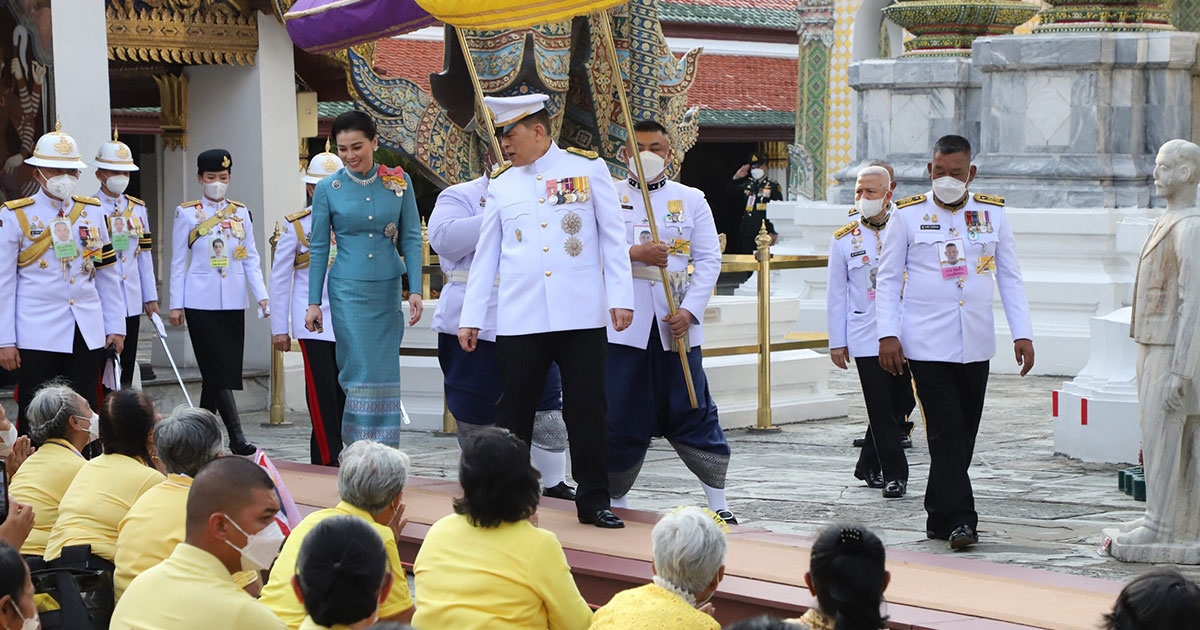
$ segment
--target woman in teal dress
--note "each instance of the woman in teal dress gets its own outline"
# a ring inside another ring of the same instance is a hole
[[[409,274],[411,326],[419,320],[423,312],[422,297],[417,291],[422,285],[420,220],[410,177],[399,168],[391,169],[374,163],[373,154],[378,145],[374,122],[364,112],[350,111],[336,117],[331,131],[345,167],[318,183],[313,196],[310,247],[309,302],[305,322],[310,332],[322,327],[320,306],[326,273],[340,384],[347,395],[341,434],[346,445],[363,438],[398,446],[401,427],[401,391],[398,353],[404,329],[401,301],[401,276]]]

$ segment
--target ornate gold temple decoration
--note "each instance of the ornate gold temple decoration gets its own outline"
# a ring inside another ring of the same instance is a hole
[[[1176,30],[1171,22],[1172,8],[1170,1],[1138,0],[1046,0],[1047,7],[1039,14],[1040,24],[1032,30],[1036,34],[1074,32],[1127,32]]]
[[[164,149],[187,149],[187,112],[188,80],[185,74],[176,75],[165,74],[153,76],[159,87],[161,104],[160,123]]]
[[[1040,10],[1036,4],[1014,0],[901,0],[884,9],[884,16],[913,34],[914,38],[904,43],[904,56],[956,56],[971,57],[972,41],[978,37],[1010,34],[1017,27],[1031,19]]]
[[[109,58],[113,60],[191,64],[253,65],[258,46],[257,18],[254,12],[244,10],[245,0],[141,0],[149,9],[136,9],[132,0],[109,4],[107,15]]]

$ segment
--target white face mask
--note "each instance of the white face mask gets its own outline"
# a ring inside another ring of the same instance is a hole
[[[965,194],[967,190],[967,183],[951,176],[943,176],[932,181],[932,190],[935,196],[940,200],[944,202],[953,203],[961,199]]]
[[[761,168],[754,167],[750,171],[750,175],[751,173],[752,178],[756,180],[761,179],[765,176],[765,171]]]
[[[78,176],[63,174],[46,179],[45,188],[46,192],[60,200],[65,200],[70,199],[76,189],[78,182]]]
[[[86,430],[87,430],[89,437],[89,442],[97,440],[99,437],[99,415],[94,411],[90,418],[85,418],[90,422]],[[83,419],[80,415],[75,417]]]
[[[241,549],[226,539],[227,544],[240,552],[242,571],[264,571],[270,569],[280,550],[285,538],[278,521],[273,521],[269,526],[254,534],[247,534],[232,518],[225,514],[225,518],[240,532],[247,537],[246,545]]]
[[[10,424],[9,429],[0,432],[0,440],[3,440],[5,445],[11,448],[12,446],[18,438],[18,432],[15,426]]]
[[[861,216],[867,218],[873,218],[883,210],[884,198],[874,199],[874,200],[863,197],[856,200],[855,206]]]
[[[105,185],[108,190],[116,195],[120,195],[124,193],[128,186],[130,179],[129,175],[115,175],[109,177]]]
[[[648,181],[652,182],[658,178],[665,170],[666,164],[665,159],[656,154],[648,151],[641,151],[640,155],[645,176]],[[637,170],[633,158],[628,159],[629,174],[633,179],[637,179]]]
[[[41,630],[40,619],[36,613],[31,618],[26,618],[20,609],[15,600],[10,600],[18,615],[22,620],[21,630]]]
[[[224,182],[216,181],[216,182],[203,183],[204,194],[211,200],[218,201],[224,199],[228,184]]]

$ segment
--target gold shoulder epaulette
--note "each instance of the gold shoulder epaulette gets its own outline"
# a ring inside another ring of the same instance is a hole
[[[285,216],[285,221],[289,222],[289,223],[303,218],[311,214],[311,208],[307,208],[289,215]]]
[[[506,162],[499,166],[491,172],[490,177],[491,179],[495,179],[508,170],[512,166],[512,162]]]
[[[894,203],[897,208],[902,208],[924,202],[927,198],[925,194],[919,194],[911,196],[895,201]]]
[[[858,212],[857,208],[850,208],[847,214],[847,216],[854,216],[858,214]]]
[[[1005,206],[1005,201],[1004,197],[981,193],[975,193],[973,197],[975,201],[982,203],[999,206]]]
[[[600,156],[597,152],[588,150],[581,149],[574,147],[568,147],[566,150],[570,153],[582,156],[588,159],[596,159]]]
[[[204,204],[199,200],[191,200],[193,201],[188,201],[181,204],[181,207],[200,207]]]
[[[16,199],[5,202],[1,205],[11,210],[15,210],[35,203],[33,198],[28,197],[26,198]]]
[[[237,207],[243,208],[247,207],[243,203],[236,201],[232,200],[228,200],[230,204]]]
[[[73,200],[77,202],[98,206],[101,205],[99,199],[95,197],[89,197],[78,195],[73,195]]]
[[[833,233],[835,239],[840,239],[858,227],[859,222],[856,220],[850,222],[839,228]]]
[[[139,205],[146,206],[146,203],[142,200],[138,198],[128,195],[126,195],[127,199],[135,204]]]

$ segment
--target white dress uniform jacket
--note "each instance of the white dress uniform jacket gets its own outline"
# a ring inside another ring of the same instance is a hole
[[[856,215],[855,220],[838,229],[831,238],[829,251],[828,274],[827,322],[830,348],[847,348],[851,357],[877,356],[879,347],[876,323],[876,287],[883,232],[891,228],[890,222],[878,231],[862,222]]]
[[[125,301],[126,317],[140,316],[144,310],[144,304],[158,300],[150,242],[151,236],[147,208],[141,200],[125,195],[110,197],[101,190],[97,195],[104,214],[107,218],[110,234],[113,218],[123,218],[129,238],[128,249],[121,251],[114,250],[117,259],[116,267]]]
[[[125,335],[124,301],[103,213],[97,199],[77,196],[66,202],[55,201],[39,190],[33,197],[9,202],[0,207],[0,276],[0,296],[5,296],[0,307],[0,346],[63,353],[73,353],[75,326],[79,329],[89,349],[95,350],[103,347],[107,334]],[[52,224],[61,214],[69,218],[77,204],[82,207],[71,226],[70,238],[74,240],[78,255],[69,259],[66,274],[55,254]],[[35,239],[44,235],[41,254],[20,262],[21,251],[36,252]],[[83,256],[85,243],[101,260]],[[80,231],[85,229],[94,231],[86,243]]]
[[[976,193],[954,213],[935,204],[930,193],[896,201],[896,209],[884,234],[882,258],[877,280],[877,337],[899,336],[905,357],[913,360],[966,363],[990,360],[995,354],[994,296],[997,285],[1013,339],[1032,339],[1031,323],[1012,231],[1000,198]],[[966,260],[966,274],[959,278],[944,278],[940,256],[947,241],[961,239],[960,256]],[[972,240],[966,217],[968,212],[989,222]],[[994,271],[983,270],[991,255]]]
[[[291,326],[290,334],[292,338],[335,342],[328,297],[327,278],[323,292],[321,305],[323,332],[310,332],[305,327],[305,317],[308,304],[309,278],[309,239],[311,235],[311,206],[300,212],[285,217],[275,247],[270,276],[269,292],[272,308],[271,327],[273,335],[289,335],[289,322]]]
[[[668,272],[687,272],[690,257],[694,268],[680,300],[680,286],[673,286],[673,295],[680,307],[692,312],[693,320],[688,332],[688,341],[692,348],[703,344],[702,320],[721,268],[720,244],[711,209],[702,191],[666,179],[658,189],[651,183],[650,196],[660,241],[669,246]],[[612,343],[646,349],[651,322],[657,322],[663,350],[673,350],[675,346],[669,327],[663,320],[670,313],[660,280],[651,280],[641,277],[649,271],[656,278],[661,275],[657,267],[648,267],[641,263],[632,264],[643,269],[634,279],[635,304],[633,321],[627,329],[618,333],[608,322],[608,341]],[[625,225],[627,245],[637,244],[647,222],[644,201],[640,191],[629,179],[617,183]]]
[[[170,291],[170,309],[225,310],[243,310],[247,307],[246,284],[248,279],[256,302],[267,299],[268,295],[255,242],[250,214],[244,205],[227,200],[217,202],[204,198],[177,206],[174,220]],[[228,259],[226,267],[211,265],[212,241],[218,237],[224,242],[224,254]],[[223,212],[225,218],[215,222],[214,217]]]
[[[471,329],[487,326],[488,298],[498,272],[500,277],[499,298],[496,325],[498,335],[515,335],[605,327],[610,319],[609,309],[634,307],[631,267],[616,190],[604,161],[561,149],[552,144],[546,154],[527,166],[507,168],[493,175],[489,185],[479,243],[471,269],[460,325]],[[574,191],[558,204],[548,191],[553,184],[578,186],[585,197],[582,202]]]
[[[488,179],[484,176],[471,181],[450,186],[440,193],[428,223],[430,247],[438,254],[439,264],[445,278],[431,325],[432,331],[457,336],[467,287],[466,278],[469,274],[479,240],[488,188]],[[487,305],[486,323],[480,328],[479,339],[494,341],[498,290],[492,289]]]

